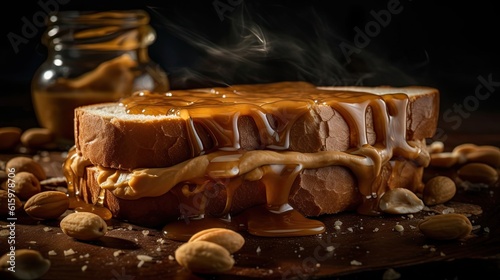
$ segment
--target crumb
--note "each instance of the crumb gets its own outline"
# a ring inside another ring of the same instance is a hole
[[[399,232],[403,232],[404,231],[404,227],[403,226],[398,224],[398,225],[395,226],[394,229],[395,230]]]
[[[331,252],[335,249],[334,246],[329,246],[325,248],[327,249],[326,250],[329,252]]]
[[[57,253],[53,250],[52,250],[48,252],[48,255],[51,256],[57,255]]]
[[[445,256],[447,255],[443,252],[440,252],[440,256],[444,257]]]
[[[161,251],[161,247],[158,246],[156,249],[156,251],[160,252]]]
[[[455,212],[454,208],[446,208],[442,210],[442,214],[446,214],[453,213]]]
[[[432,247],[430,249],[431,252],[435,252],[436,250],[436,248]]]
[[[489,227],[485,227],[483,228],[484,232],[489,233],[490,231]]]
[[[260,254],[261,250],[260,246],[258,246],[256,250],[256,253],[259,254]]]
[[[121,250],[116,250],[118,251],[113,252],[113,256],[115,257],[120,256],[118,255],[125,253]]]
[[[175,259],[172,255],[168,255],[168,259],[171,261],[175,260]]]
[[[45,227],[42,229],[46,232],[48,232],[52,230],[50,227]]]
[[[394,270],[395,269],[389,268],[384,273],[382,279],[385,280],[394,280],[399,279],[401,278],[401,274]]]
[[[160,238],[156,240],[157,243],[164,244],[165,242],[166,241],[162,238]]]
[[[373,232],[378,232],[379,230],[379,228],[374,228]]]
[[[353,232],[353,228],[351,227],[350,227],[346,229],[348,230],[348,231],[352,233]]]
[[[149,230],[143,230],[142,233],[144,236],[148,236],[149,234]]]
[[[339,226],[339,227],[343,224],[340,220],[336,220],[338,221],[335,221],[334,226]]]
[[[152,261],[153,258],[151,256],[145,255],[137,255],[137,259],[141,261]]]
[[[38,242],[34,241],[29,241],[28,243],[32,244],[36,244]]]
[[[68,256],[72,255],[76,253],[73,249],[67,249],[69,250],[65,250],[63,251],[64,255],[64,256]]]
[[[86,271],[86,270],[88,266],[87,265],[83,265],[81,268],[82,272]]]
[[[130,224],[127,228],[128,230],[132,230],[133,228]]]
[[[361,266],[362,264],[362,263],[356,260],[353,260],[349,263],[352,265],[357,266]]]
[[[139,268],[143,266],[144,262],[145,261],[141,260],[140,261],[137,266]]]

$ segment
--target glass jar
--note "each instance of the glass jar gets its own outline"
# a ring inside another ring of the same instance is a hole
[[[62,11],[49,16],[47,20],[47,29],[42,39],[42,43],[47,46],[48,52],[47,59],[36,72],[32,81],[32,98],[35,111],[39,124],[51,130],[59,141],[68,145],[74,144],[74,109],[79,106],[105,102],[115,102],[135,91],[142,90],[149,90],[159,92],[168,91],[169,85],[167,74],[148,56],[148,47],[156,40],[156,33],[149,24],[150,17],[145,11],[139,10],[120,11],[89,12],[69,11]]]

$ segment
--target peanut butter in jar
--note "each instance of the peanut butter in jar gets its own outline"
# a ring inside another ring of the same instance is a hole
[[[149,24],[149,16],[146,12],[139,10],[129,11],[80,12],[76,11],[63,11],[49,16],[47,20],[47,30],[43,38],[43,43],[47,46],[48,52],[47,59],[39,68],[32,79],[32,97],[34,107],[40,126],[48,128],[56,135],[59,143],[67,147],[74,143],[74,109],[79,106],[108,102],[116,102],[136,91],[147,90],[158,92],[168,91],[169,85],[166,73],[148,57],[148,48],[155,40],[156,36],[154,31]]]

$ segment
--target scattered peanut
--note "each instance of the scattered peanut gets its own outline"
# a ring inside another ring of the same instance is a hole
[[[47,176],[45,171],[39,163],[32,159],[33,158],[22,156],[18,156],[20,157],[15,157],[9,160],[6,164],[6,170],[14,169],[16,173],[25,171],[31,173],[36,176],[38,180],[45,180]]]
[[[227,229],[223,228],[211,228],[209,229],[203,230],[195,234],[190,238],[188,242],[194,242],[204,240],[202,241],[207,241],[215,243],[227,249],[231,254],[241,249],[245,242],[245,239],[238,233],[232,230]]]
[[[0,150],[8,150],[14,148],[20,141],[20,139],[22,131],[20,128],[14,127],[1,127],[0,130]]]
[[[494,168],[498,168],[500,165],[500,149],[497,147],[488,145],[478,146],[474,144],[469,143],[463,144],[457,146],[453,149],[452,153],[460,157],[459,163],[463,164],[475,162],[488,164]]]
[[[416,194],[409,190],[404,188],[395,188],[388,191],[384,193],[380,199],[379,204],[380,210],[386,213],[393,214],[404,214],[415,213],[420,211],[424,208],[424,204],[422,200],[416,196]]]
[[[430,154],[435,153],[442,153],[444,150],[444,143],[441,141],[435,141],[428,145],[426,146],[427,150]]]
[[[41,186],[39,181],[34,174],[27,172],[24,171],[16,173],[13,179],[15,183],[14,190],[17,196],[22,200],[26,200],[33,196],[41,191]]]
[[[445,153],[440,153],[430,154],[430,165],[435,167],[439,167],[448,168],[453,166],[458,163],[460,156],[456,154],[452,153],[448,153],[444,152]]]
[[[432,216],[429,216],[420,221],[418,225],[419,230],[427,237],[433,239],[441,240],[445,240],[462,239],[466,237],[470,234],[472,230],[472,226],[468,218],[462,214],[458,214],[452,213],[450,214],[444,214]]]
[[[20,139],[21,143],[26,146],[32,148],[37,148],[42,147],[50,143],[54,140],[54,136],[53,134],[49,129],[45,128],[30,128],[23,132]]]
[[[456,187],[455,183],[451,178],[444,176],[437,176],[430,179],[425,185],[423,192],[423,201],[426,206],[431,206],[447,202],[453,198],[456,192]]]
[[[11,209],[9,209],[9,202],[13,202],[14,204],[14,211],[22,207],[22,203],[19,199],[14,193],[6,191],[7,190],[0,190],[0,216],[4,216],[9,214],[9,211],[11,211]]]
[[[485,146],[481,146],[475,151],[466,154],[465,157],[466,161],[470,163],[476,162],[477,163],[482,163],[487,164],[492,167],[496,168],[500,167],[500,149],[496,148],[497,147]]]
[[[495,183],[498,179],[498,173],[495,169],[488,165],[484,163],[468,163],[460,168],[457,172],[458,177],[464,181],[468,181],[472,183],[483,183],[489,185]]]
[[[49,269],[51,264],[49,260],[44,258],[39,251],[34,250],[30,249],[18,249],[13,252],[5,253],[0,259],[0,271],[5,274],[9,275],[7,279],[13,276],[15,280],[16,279],[26,279],[24,280],[38,279],[44,275]],[[13,265],[11,265],[11,258],[10,253],[12,253],[15,255],[15,259]],[[9,271],[9,268],[13,267],[15,265],[15,272]]]
[[[65,193],[58,191],[45,191],[37,194],[33,196],[25,202],[24,208],[25,212],[30,216],[36,219],[56,219],[62,215],[69,207],[69,199]]]
[[[218,244],[207,241],[200,240],[195,242],[188,242],[181,245],[175,252],[175,260],[182,266],[193,272],[204,273],[214,273],[226,271],[231,269],[235,262],[228,250]]]
[[[470,143],[466,143],[464,144],[456,145],[452,151],[453,152],[451,153],[464,155],[470,152],[476,151],[478,147],[477,145]]]
[[[98,239],[103,236],[107,233],[107,224],[101,217],[96,214],[89,212],[75,212],[66,216],[62,219],[60,223],[60,227],[65,234],[76,239],[83,240],[94,240]]]

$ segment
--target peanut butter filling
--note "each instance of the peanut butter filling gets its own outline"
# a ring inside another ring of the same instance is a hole
[[[364,199],[358,210],[365,214],[372,214],[377,211],[378,199],[386,190],[387,185],[377,180],[384,165],[395,158],[402,158],[424,167],[429,164],[429,156],[422,141],[407,141],[406,136],[409,97],[402,93],[380,95],[362,92],[325,90],[305,83],[279,83],[270,85],[248,85],[202,90],[171,91],[165,94],[142,92],[122,100],[121,104],[128,114],[169,115],[181,118],[186,122],[193,158],[173,166],[162,168],[141,168],[130,171],[111,169],[100,167],[97,180],[101,188],[108,190],[120,199],[138,199],[142,197],[155,197],[167,193],[180,184],[196,185],[196,190],[177,194],[187,196],[200,191],[210,182],[226,186],[227,193],[226,206],[221,216],[228,216],[232,202],[232,196],[243,181],[258,181],[265,186],[267,201],[266,210],[269,215],[295,215],[291,224],[277,223],[274,216],[270,224],[262,220],[262,208],[247,215],[248,230],[256,235],[275,236],[306,235],[321,233],[325,230],[321,222],[298,217],[288,202],[291,188],[297,175],[304,170],[333,166],[342,166],[351,170],[357,179],[358,188]],[[350,148],[345,151],[322,150],[317,152],[305,153],[290,150],[290,130],[295,121],[315,106],[329,106],[342,115],[350,129]],[[261,150],[246,151],[241,148],[238,130],[238,119],[242,116],[250,116],[258,127]],[[366,128],[367,109],[372,111],[376,139],[374,144],[369,144]],[[211,145],[207,147],[199,134],[200,125],[209,135]],[[75,156],[69,156],[67,161],[77,161],[81,164],[89,164]],[[67,166],[75,173],[82,168],[70,162]]]

